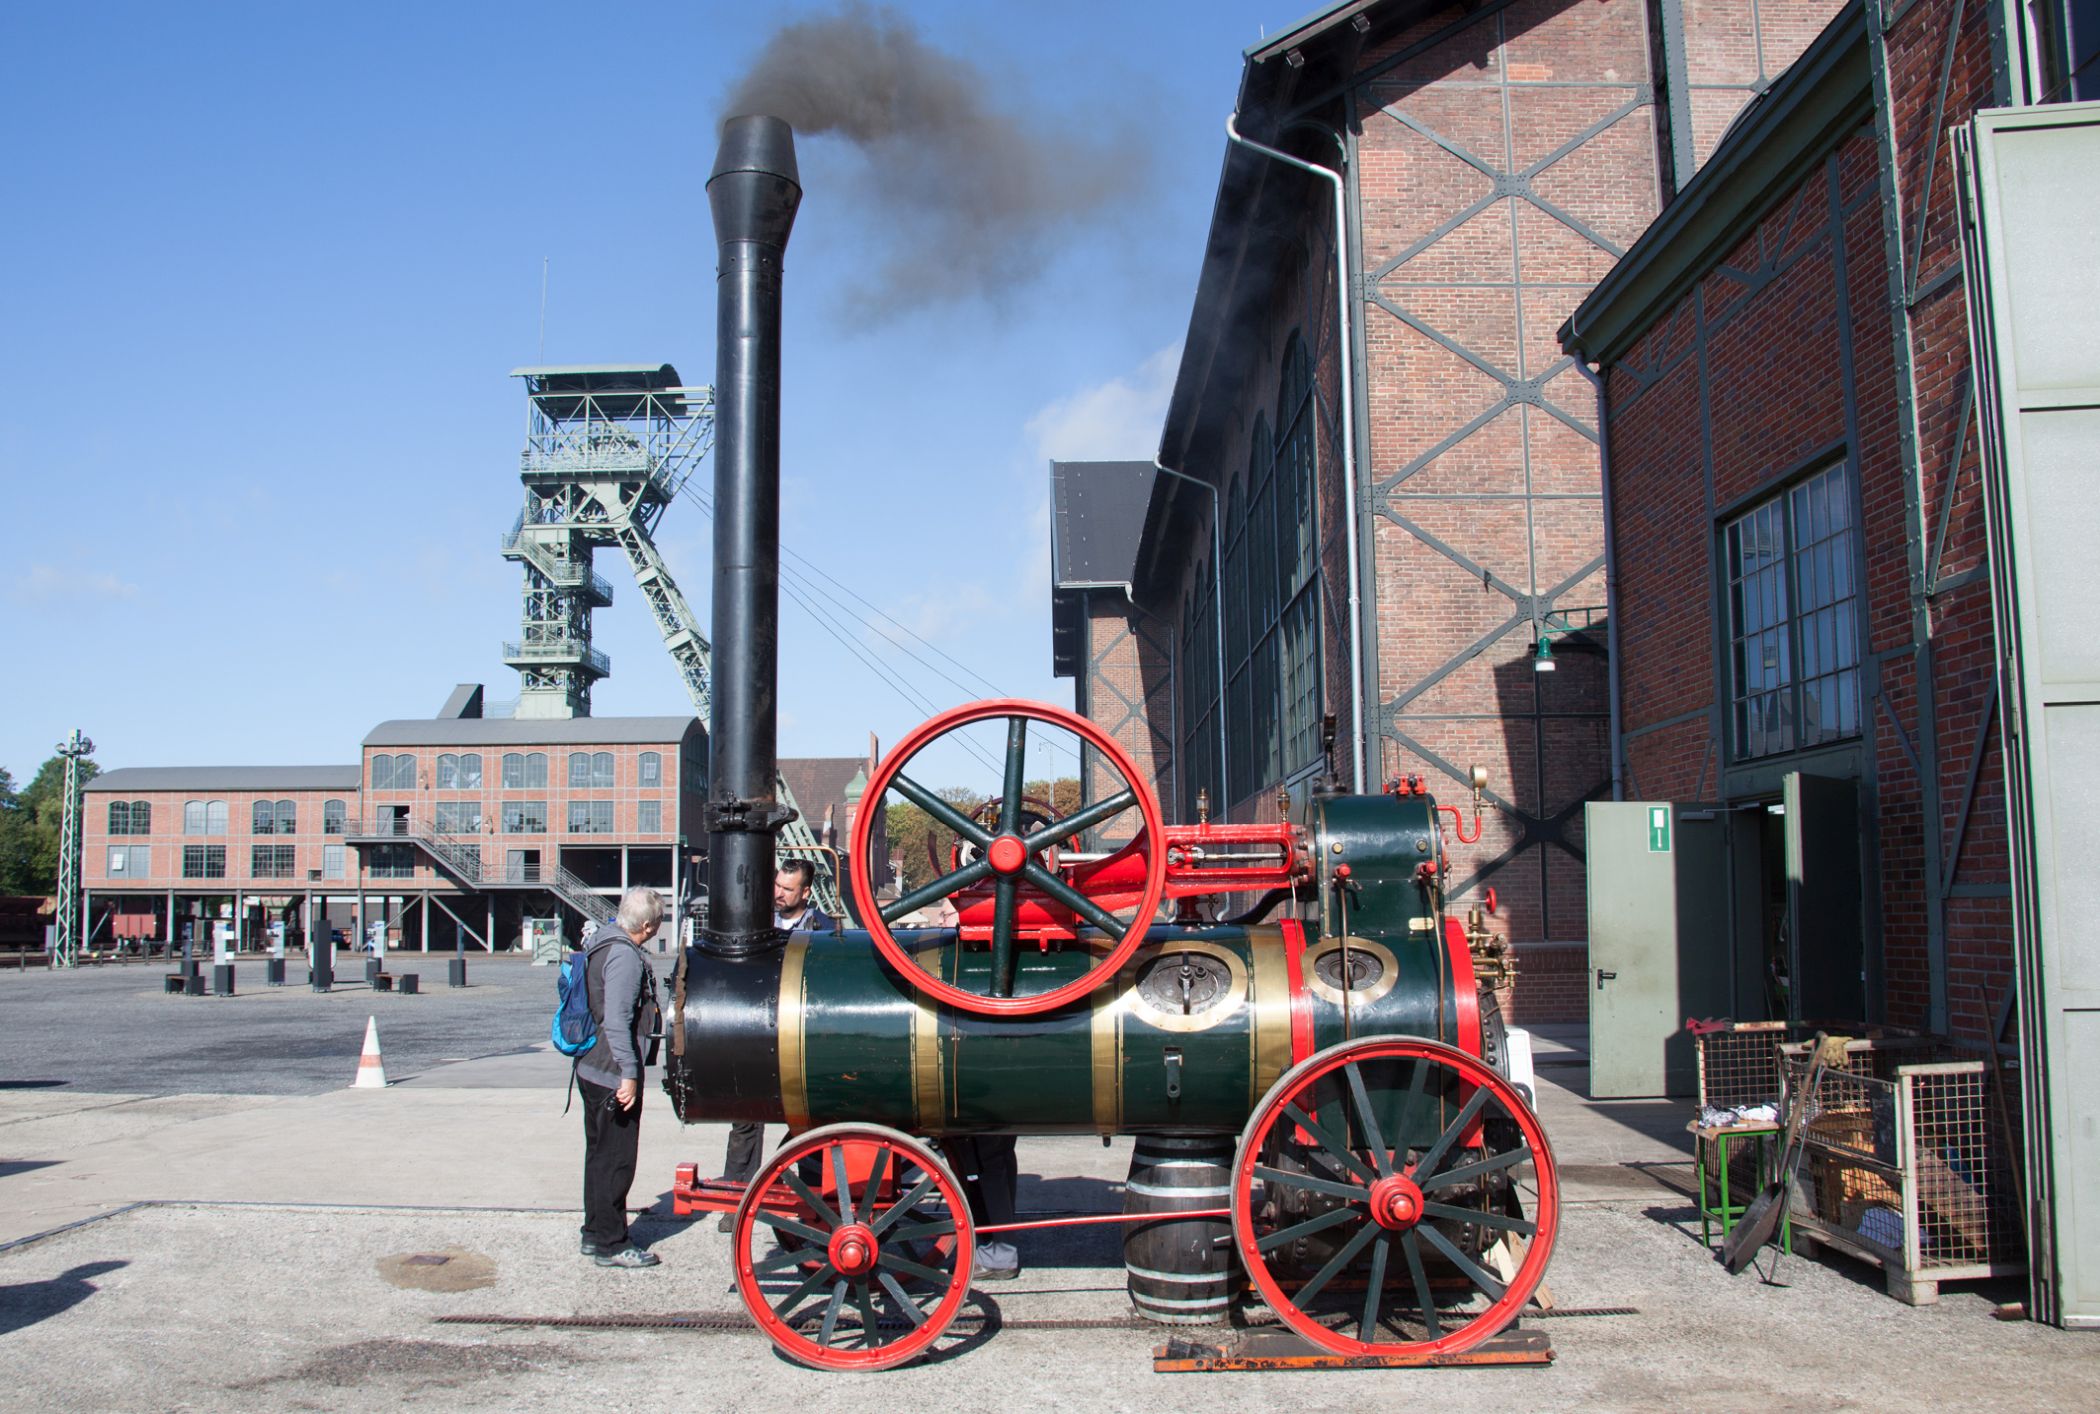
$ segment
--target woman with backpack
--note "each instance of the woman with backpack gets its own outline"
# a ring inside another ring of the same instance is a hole
[[[653,889],[635,886],[622,897],[615,920],[597,926],[563,968],[563,1005],[556,1017],[556,1045],[576,1057],[574,1078],[585,1111],[584,1216],[580,1250],[601,1266],[634,1269],[657,1266],[661,1259],[632,1242],[626,1222],[627,1199],[636,1170],[641,1112],[641,1076],[654,1051],[653,1037],[660,1031],[657,979],[643,947],[660,927],[665,905]],[[574,1020],[565,1029],[564,1018],[573,1015],[571,978],[581,981],[592,1036],[577,1035]]]

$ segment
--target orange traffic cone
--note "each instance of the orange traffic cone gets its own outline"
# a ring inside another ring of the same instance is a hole
[[[385,1088],[388,1083],[385,1074],[375,1017],[368,1018],[368,1026],[358,1070],[352,1088]]]

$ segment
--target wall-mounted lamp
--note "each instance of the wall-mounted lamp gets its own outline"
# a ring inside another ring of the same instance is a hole
[[[1539,674],[1557,670],[1551,647],[1552,639],[1585,633],[1607,614],[1604,605],[1546,610],[1537,622],[1535,646],[1532,662],[1533,670]],[[1601,654],[1601,649],[1592,643],[1578,645]]]

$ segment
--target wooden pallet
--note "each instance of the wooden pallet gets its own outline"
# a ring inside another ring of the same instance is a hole
[[[1299,1370],[1423,1368],[1506,1366],[1543,1366],[1551,1364],[1555,1354],[1544,1332],[1509,1329],[1460,1354],[1361,1356],[1337,1354],[1320,1349],[1288,1329],[1268,1327],[1241,1332],[1220,1345],[1177,1338],[1154,1349],[1154,1370],[1161,1373],[1185,1373]]]

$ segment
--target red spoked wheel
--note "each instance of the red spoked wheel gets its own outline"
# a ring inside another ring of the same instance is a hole
[[[1557,1177],[1544,1130],[1514,1087],[1484,1062],[1455,1048],[1417,1038],[1395,1037],[1348,1041],[1314,1055],[1278,1079],[1243,1132],[1234,1174],[1232,1207],[1236,1245],[1251,1281],[1280,1321],[1324,1349],[1347,1355],[1450,1355],[1477,1347],[1515,1320],[1543,1278],[1558,1228]],[[1528,1168],[1534,1195],[1526,1217],[1518,1188]]]
[[[902,1364],[925,1352],[945,1332],[967,1297],[974,1247],[968,1208],[957,1179],[930,1149],[897,1131],[870,1125],[823,1126],[786,1143],[755,1177],[735,1215],[733,1259],[737,1288],[752,1318],[785,1356],[819,1369],[880,1370]],[[791,1214],[770,1197],[785,1190],[797,1201]],[[800,1171],[809,1163],[824,1177],[813,1183]]]
[[[1046,704],[1000,698],[978,702],[935,717],[917,728],[880,765],[856,813],[852,842],[852,885],[859,914],[880,952],[915,988],[969,1013],[993,1015],[1036,1015],[1078,1000],[1110,979],[1137,950],[1164,894],[1166,870],[1163,817],[1135,765],[1117,743],[1084,717]],[[893,794],[916,805],[974,849],[974,858],[879,909],[873,895],[872,832]],[[1121,780],[1120,788],[1090,806],[1031,830],[1024,827],[1028,729],[1032,722],[1060,729],[1082,739]],[[975,724],[1002,718],[1007,723],[998,819],[987,827],[906,774],[914,758],[941,739]],[[940,979],[919,954],[901,944],[889,925],[922,907],[959,898],[967,932],[976,902],[989,901],[987,990],[975,991]],[[1018,943],[1026,935],[1075,937],[1079,924],[1098,929],[1103,941],[1091,966],[1077,978],[1041,992],[1014,996]],[[1132,810],[1140,812],[1141,828],[1133,842],[1110,858],[1062,871],[1047,866],[1045,853]]]

